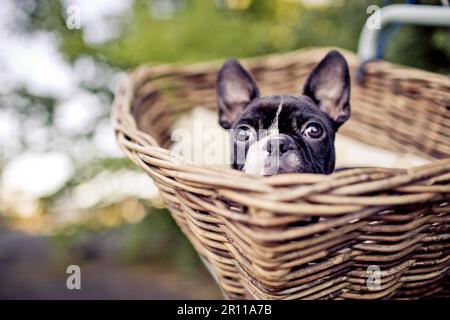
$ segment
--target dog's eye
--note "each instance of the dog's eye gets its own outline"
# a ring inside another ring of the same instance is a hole
[[[307,125],[303,133],[305,136],[316,139],[321,137],[323,134],[323,128],[317,123],[311,123]]]
[[[240,142],[246,142],[253,138],[254,133],[252,129],[248,126],[244,125],[236,128],[235,137],[236,140]]]

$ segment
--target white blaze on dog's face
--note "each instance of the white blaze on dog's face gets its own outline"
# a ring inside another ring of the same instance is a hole
[[[279,118],[283,105],[283,98],[281,95],[281,101],[278,107],[274,120],[268,130],[263,130],[259,134],[261,138],[252,143],[249,147],[246,157],[243,170],[245,173],[264,176],[267,175],[273,175],[279,170],[279,149],[275,142],[279,141],[275,138],[279,135]],[[270,153],[267,148],[269,141],[273,147]]]

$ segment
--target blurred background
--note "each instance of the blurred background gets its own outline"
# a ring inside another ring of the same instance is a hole
[[[0,14],[0,299],[37,298],[44,299],[111,298],[122,299],[221,298],[220,293],[192,248],[164,208],[151,181],[123,156],[115,142],[110,121],[110,108],[115,87],[125,71],[145,62],[191,62],[232,57],[239,58],[292,50],[312,46],[336,46],[356,51],[359,34],[368,14],[366,10],[370,4],[383,5],[403,1],[299,0],[42,0],[3,0]],[[450,73],[450,50],[449,29],[403,26],[386,48],[386,60],[445,74]],[[73,264],[79,265],[82,271],[81,290],[67,290],[66,285],[66,267]],[[441,0],[419,2],[440,5]]]

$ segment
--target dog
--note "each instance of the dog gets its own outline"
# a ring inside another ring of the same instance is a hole
[[[252,76],[234,59],[226,60],[218,74],[216,84],[217,102],[220,125],[229,132],[231,140],[231,167],[253,175],[268,176],[284,173],[304,173],[331,174],[335,169],[335,152],[334,141],[337,130],[348,120],[351,114],[350,101],[350,78],[348,65],[344,57],[338,51],[332,50],[313,68],[304,85],[302,93],[298,95],[276,95],[261,97],[260,92]]]

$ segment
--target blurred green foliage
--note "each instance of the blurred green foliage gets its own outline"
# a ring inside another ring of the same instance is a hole
[[[124,68],[135,67],[144,62],[188,62],[231,57],[245,57],[277,52],[287,51],[310,46],[334,46],[356,51],[360,31],[368,16],[366,10],[369,5],[377,5],[381,7],[386,3],[403,3],[403,1],[362,0],[358,1],[350,0],[333,1],[330,6],[306,7],[300,2],[281,0],[254,0],[246,11],[218,10],[214,1],[195,0],[175,1],[182,4],[173,17],[162,19],[151,15],[152,0],[135,0],[131,16],[120,17],[116,22],[121,25],[121,35],[117,38],[99,45],[89,45],[84,42],[81,30],[68,30],[65,25],[63,6],[57,1],[36,1],[39,5],[30,13],[29,28],[40,28],[58,33],[61,39],[61,49],[70,60],[74,61],[81,55],[90,55],[113,66]],[[444,28],[403,26],[393,38],[388,47],[386,58],[392,61],[444,73],[450,72],[450,45],[448,29]],[[421,1],[428,4],[440,4],[440,0]]]
[[[84,223],[70,225],[60,230],[51,240],[56,256],[62,259],[73,259],[74,255],[79,259],[88,261],[92,259],[112,259],[127,263],[135,263],[140,262],[163,266],[170,266],[188,274],[197,272],[201,264],[196,253],[165,209],[146,207],[147,214],[139,223],[133,224],[118,225],[112,228],[100,228],[92,219]]]

